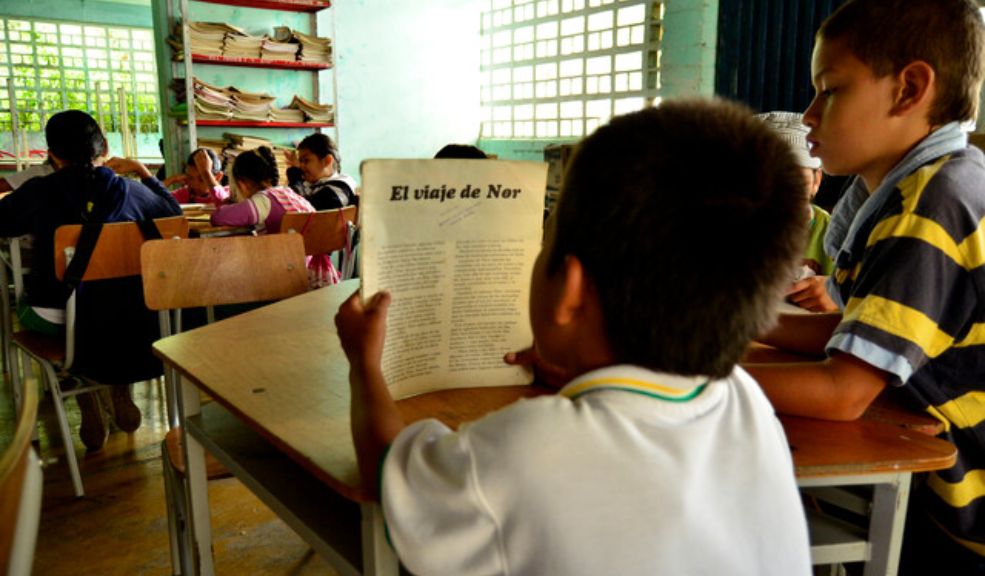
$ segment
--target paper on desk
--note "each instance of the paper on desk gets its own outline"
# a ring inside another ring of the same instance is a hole
[[[527,384],[532,379],[526,370],[504,364],[503,354],[529,346],[532,341],[528,312],[530,274],[541,243],[546,175],[546,163],[446,159],[442,160],[368,160],[362,166],[360,275],[364,298],[384,288],[392,293],[382,368],[393,395],[398,398],[444,388]]]

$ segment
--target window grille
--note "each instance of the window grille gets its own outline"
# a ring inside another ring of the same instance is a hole
[[[42,132],[48,117],[64,109],[79,109],[91,113],[107,132],[121,132],[118,91],[121,86],[126,94],[129,125],[139,133],[160,133],[160,118],[153,34],[151,29],[7,18],[0,18],[0,132],[9,132],[11,128],[11,105],[8,90],[3,88],[6,83],[13,82],[16,107],[20,129],[30,132]]]
[[[660,86],[660,46],[664,3],[654,0],[483,0],[481,14],[481,69],[482,139],[548,139],[579,138],[591,132],[614,115],[630,112],[657,103]]]

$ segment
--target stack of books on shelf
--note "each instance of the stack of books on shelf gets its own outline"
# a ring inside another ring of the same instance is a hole
[[[299,55],[299,60],[303,62],[308,62],[330,64],[332,60],[332,46],[331,39],[306,35],[295,31],[293,34],[295,39],[300,43],[301,47]]]
[[[281,42],[265,37],[261,45],[260,58],[263,60],[288,61],[293,61],[297,60],[297,55],[300,48],[300,44],[285,42]]]
[[[290,109],[296,109],[302,111],[306,122],[329,123],[334,122],[334,107],[330,104],[319,104],[295,95],[291,103],[288,107]]]
[[[223,143],[222,151],[217,151],[223,159],[224,164],[227,168],[231,166],[234,158],[243,151],[254,149],[262,146],[266,146],[272,149],[276,158],[280,180],[279,184],[286,186],[288,182],[286,152],[292,148],[277,145],[266,139],[254,136],[231,133],[223,133],[224,141],[218,141]]]
[[[224,41],[223,56],[230,58],[246,58],[255,59],[260,57],[261,49],[264,37],[247,35],[227,34]]]
[[[278,108],[274,106],[276,97],[265,93],[245,91],[234,86],[224,87],[214,86],[194,76],[193,81],[195,114],[198,120],[233,120],[259,122],[304,123],[332,123],[334,119],[334,107],[329,104],[319,104],[295,95],[290,105],[286,108]],[[182,82],[174,82],[173,87],[179,96],[184,92]]]
[[[229,120],[233,118],[235,104],[231,91],[227,88],[221,88],[202,81],[194,77],[193,82],[195,114],[199,120]]]
[[[306,121],[303,111],[298,109],[286,108],[281,108],[271,107],[270,112],[270,119],[274,122],[301,123]]]
[[[189,22],[189,39],[192,53],[210,56],[222,56],[224,52],[224,46],[228,36],[249,36],[244,30],[238,27],[225,23],[199,22]]]
[[[332,57],[332,44],[330,38],[323,38],[305,34],[292,30],[288,27],[284,26],[279,26],[274,29],[274,39],[280,42],[292,42],[300,45],[300,51],[297,57],[299,61],[315,63],[330,64]]]
[[[231,87],[234,103],[233,118],[240,120],[255,121],[261,122],[270,120],[270,114],[275,97],[265,93],[253,93],[247,92]]]

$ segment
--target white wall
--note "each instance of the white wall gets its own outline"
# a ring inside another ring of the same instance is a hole
[[[475,142],[479,128],[479,12],[476,0],[429,0],[425,2],[395,2],[391,0],[347,0],[334,3],[338,97],[338,127],[343,171],[357,177],[359,164],[363,159],[431,157],[444,145],[451,142]],[[322,90],[331,91],[330,83]]]

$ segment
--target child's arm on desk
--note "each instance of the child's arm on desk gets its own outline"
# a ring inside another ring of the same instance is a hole
[[[786,351],[813,356],[821,356],[825,354],[825,347],[835,329],[842,319],[842,314],[838,313],[802,314],[781,314],[777,326],[767,334],[756,340],[760,342]]]
[[[889,377],[887,373],[848,354],[837,353],[822,361],[810,362],[763,364],[748,364],[742,365],[758,382],[773,405],[778,413],[832,420],[854,420],[861,416],[886,385]]]
[[[335,322],[342,345],[350,364],[351,405],[350,410],[351,426],[362,482],[374,495],[378,494],[378,469],[385,451],[405,425],[404,421],[386,385],[381,368],[381,361],[386,325],[386,315],[390,300],[390,293],[383,292],[377,293],[364,305],[357,290],[340,308],[335,317]]]

